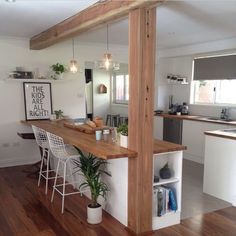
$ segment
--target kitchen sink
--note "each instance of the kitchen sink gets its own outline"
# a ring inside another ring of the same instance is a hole
[[[223,132],[232,133],[236,134],[234,133],[236,133],[236,129],[227,129],[223,130]]]

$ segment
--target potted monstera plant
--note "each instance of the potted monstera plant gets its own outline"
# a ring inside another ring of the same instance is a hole
[[[127,124],[124,124],[120,125],[117,129],[118,134],[119,132],[120,138],[120,146],[127,148],[128,146],[128,126]]]
[[[101,176],[102,174],[106,175],[111,176],[111,174],[105,170],[106,164],[107,166],[107,161],[102,159],[97,158],[97,157],[92,154],[84,154],[81,150],[77,148],[78,151],[80,155],[80,159],[78,160],[74,160],[75,167],[77,171],[82,173],[84,177],[84,181],[80,184],[79,188],[81,191],[87,188],[91,189],[90,190],[91,196],[91,202],[87,207],[87,222],[91,224],[96,224],[101,223],[102,219],[102,207],[98,202],[98,197],[101,196],[106,199],[107,191],[108,193],[109,189],[106,183],[102,181]]]

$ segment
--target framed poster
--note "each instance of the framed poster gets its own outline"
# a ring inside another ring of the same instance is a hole
[[[51,87],[51,83],[41,82],[36,82],[38,83],[32,82],[24,82],[23,85],[24,95],[25,115],[25,119],[28,120],[41,120],[50,119],[50,117],[52,113],[52,106]]]

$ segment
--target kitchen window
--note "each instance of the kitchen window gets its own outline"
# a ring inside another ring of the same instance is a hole
[[[204,80],[200,81],[194,81],[194,104],[214,104],[218,105],[225,104],[236,104],[236,80]]]
[[[113,102],[117,104],[128,104],[129,96],[129,75],[127,74],[114,74],[113,77]]]
[[[235,90],[236,86],[236,55],[224,55],[222,56],[199,58],[194,59],[193,66],[193,76],[192,99],[192,104],[208,104],[223,105],[227,104],[236,105],[236,94]]]

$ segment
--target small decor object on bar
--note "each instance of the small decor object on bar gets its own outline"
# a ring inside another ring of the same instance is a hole
[[[74,159],[75,171],[77,168],[78,172],[82,172],[82,173],[84,177],[84,181],[80,184],[79,189],[82,191],[88,188],[90,189],[91,197],[91,202],[87,207],[87,222],[91,224],[98,224],[102,222],[102,207],[98,202],[98,197],[100,196],[106,199],[107,191],[108,193],[109,189],[106,183],[101,179],[101,175],[106,176],[104,175],[110,176],[112,175],[108,172],[106,170],[107,161],[102,159],[98,158],[92,154],[87,154],[83,153],[80,149],[76,148],[78,151],[80,155],[80,159],[78,160]]]
[[[120,137],[120,146],[123,147],[127,148],[128,146],[128,126],[127,124],[123,124],[121,125],[117,128],[118,135],[119,133]]]
[[[54,113],[56,117],[56,119],[62,119],[63,117],[63,111],[61,110],[54,110]]]
[[[25,119],[28,120],[43,120],[50,119],[52,112],[52,106],[51,87],[51,83],[37,82],[39,83],[29,82],[24,82],[23,85],[24,95],[25,115]]]
[[[164,166],[165,167],[161,168],[159,173],[162,180],[163,179],[167,179],[171,178],[171,171],[168,165],[168,161]]]

